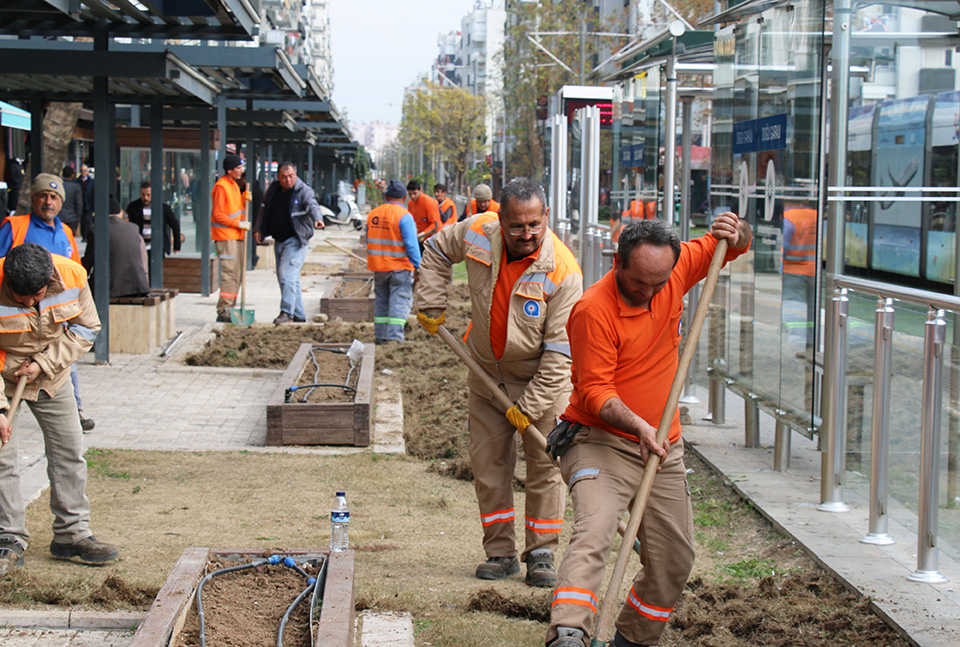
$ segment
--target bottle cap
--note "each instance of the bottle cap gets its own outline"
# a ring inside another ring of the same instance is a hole
[[[336,492],[336,496],[345,496],[345,492],[341,491],[337,491],[339,492]]]

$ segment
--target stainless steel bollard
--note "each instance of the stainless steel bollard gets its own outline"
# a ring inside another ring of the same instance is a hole
[[[758,405],[759,395],[753,393],[749,393],[744,399],[745,411],[745,439],[744,446],[748,448],[756,448],[760,446],[760,413]]]
[[[788,470],[790,466],[791,438],[791,429],[784,421],[785,411],[777,408],[776,413],[777,416],[775,430],[774,463],[774,470],[778,472],[783,472]]]
[[[849,302],[846,288],[834,288],[834,295],[829,303],[826,334],[823,406],[823,428],[827,433],[821,439],[821,502],[817,509],[829,512],[848,512],[850,507],[843,501],[843,485],[845,473],[846,423],[846,368],[848,313]]]
[[[892,348],[895,313],[892,299],[880,297],[875,317],[875,347],[872,418],[870,504],[869,529],[868,534],[861,538],[862,543],[877,545],[889,545],[895,542],[888,532],[888,518],[887,514],[888,496],[889,420],[892,368]]]
[[[921,420],[921,442],[920,497],[918,515],[918,567],[908,578],[912,581],[932,583],[945,582],[946,578],[938,570],[939,551],[937,547],[940,435],[943,359],[946,335],[946,323],[944,319],[944,310],[930,309],[925,326],[923,396],[923,406]]]

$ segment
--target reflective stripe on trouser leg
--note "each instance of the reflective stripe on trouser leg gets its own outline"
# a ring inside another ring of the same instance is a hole
[[[516,429],[509,423],[500,409],[471,389],[468,397],[470,420],[470,454],[484,535],[484,549],[487,557],[516,555],[518,551],[515,530],[515,518],[512,481],[517,458]],[[527,480],[525,488],[525,517],[537,520],[538,532],[528,528],[525,534],[525,548],[522,559],[532,550],[546,547],[556,553],[559,535],[556,530],[562,519],[565,500],[564,490],[558,469],[548,460],[541,460],[547,455],[531,440],[525,441],[524,452],[527,462]],[[534,424],[539,427],[552,427],[555,414],[567,402],[565,397],[562,402]],[[521,389],[519,380],[516,387],[507,389],[519,393]]]
[[[525,534],[525,546],[521,556],[522,561],[526,559],[531,550],[550,549],[557,556],[559,538],[562,531],[566,497],[566,490],[558,467],[544,450],[527,434],[523,434],[523,448],[526,467],[524,518]],[[556,419],[566,406],[568,401],[568,395],[564,395],[559,402],[547,410],[541,418],[532,423],[545,438],[556,424]],[[522,395],[522,390],[517,389],[510,401],[514,401]],[[508,384],[508,391],[515,391]]]
[[[396,270],[387,272],[374,272],[375,303],[374,308],[375,338],[379,340],[391,340],[402,341],[404,337],[404,328],[412,306],[413,296],[413,273],[408,270]]]
[[[281,299],[280,310],[298,319],[305,319],[305,311],[303,301],[300,278],[300,273],[307,251],[307,246],[301,244],[296,236],[292,236],[275,245],[276,272],[281,292]]]
[[[557,635],[557,626],[581,629],[589,638],[594,625],[604,570],[618,522],[636,491],[642,473],[622,450],[628,442],[601,430],[586,428],[576,436],[568,450],[561,459],[561,471],[564,481],[569,484],[575,515],[571,538],[558,569],[557,588],[552,602],[550,624],[546,639],[549,644]]]
[[[635,579],[626,603],[622,609],[616,623],[617,628],[626,639],[643,644],[653,644],[658,641],[687,581],[694,559],[692,509],[687,484],[682,441],[672,446],[667,458],[655,480],[638,535],[641,542],[641,561],[643,568]]]
[[[65,543],[74,543],[91,535],[89,502],[85,492],[87,466],[83,456],[82,431],[72,390],[68,385],[63,385],[51,399],[43,390],[36,401],[28,401],[29,406],[40,426],[44,437],[48,479],[51,485],[50,508],[54,515],[53,532],[55,540]]]
[[[219,260],[220,276],[220,291],[217,306],[218,313],[234,307],[238,296],[240,285],[240,274],[243,261],[242,240],[228,240],[226,241],[214,241]]]

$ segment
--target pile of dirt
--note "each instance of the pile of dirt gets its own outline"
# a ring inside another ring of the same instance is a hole
[[[431,469],[441,474],[464,480],[472,480],[473,474],[468,454],[467,409],[467,369],[453,351],[438,337],[429,334],[418,325],[406,329],[404,344],[385,344],[377,349],[377,369],[387,369],[397,375],[402,386],[404,410],[404,435],[408,455],[431,461]],[[445,326],[458,338],[464,333],[470,321],[469,287],[463,283],[450,285]]]
[[[206,643],[210,645],[230,645],[234,647],[258,647],[277,644],[277,633],[282,618],[289,606],[306,587],[306,578],[289,568],[281,565],[265,565],[254,568],[227,573],[212,579],[204,586],[202,598]],[[310,647],[309,606],[309,594],[291,614],[284,631],[283,644],[289,647]],[[188,612],[184,626],[174,642],[174,647],[197,647],[201,644],[197,611],[194,603]],[[304,568],[309,575],[315,577],[320,569],[304,564]],[[208,572],[236,564],[211,563]]]
[[[301,344],[310,342],[323,343],[351,343],[355,338],[365,343],[374,343],[373,322],[362,322],[350,323],[334,321],[323,324],[294,325],[278,326],[257,324],[246,328],[227,325],[215,331],[215,338],[206,343],[200,351],[189,355],[184,360],[187,365],[245,368],[286,369]]]

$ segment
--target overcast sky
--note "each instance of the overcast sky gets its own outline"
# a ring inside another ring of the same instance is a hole
[[[330,4],[330,26],[332,37],[334,76],[333,102],[341,112],[346,112],[351,123],[366,123],[376,120],[396,124],[400,121],[404,88],[412,84],[418,73],[427,71],[438,54],[437,38],[439,34],[460,29],[461,20],[474,6],[476,0],[333,0]]]

